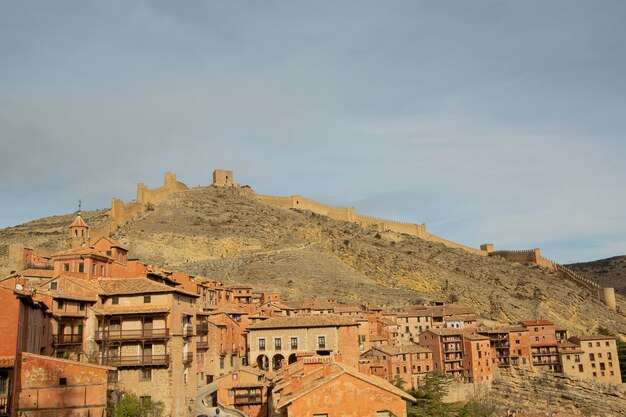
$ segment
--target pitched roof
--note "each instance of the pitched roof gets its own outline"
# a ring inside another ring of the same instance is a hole
[[[356,378],[404,399],[412,402],[416,401],[416,399],[387,381],[377,376],[364,374],[353,368],[338,362],[333,362],[321,366],[312,370],[302,379],[302,389],[290,394],[281,395],[277,405],[280,408],[287,406],[296,400],[309,394],[343,375],[347,375]],[[277,373],[276,377],[280,379],[283,375],[287,373],[291,375],[301,374],[307,370],[306,366],[299,362],[288,367],[284,372]],[[323,377],[323,370],[322,366],[327,366],[332,367],[329,375]],[[276,385],[283,388],[291,384],[291,381]],[[320,377],[312,378],[307,376],[320,372]]]
[[[607,340],[613,340],[616,338],[613,336],[602,335],[596,334],[592,334],[594,335],[585,335],[575,336],[569,339],[584,341]]]
[[[71,227],[88,227],[80,215],[77,215],[76,219],[73,222],[70,226]]]
[[[15,356],[0,356],[0,368],[13,368],[15,363]]]
[[[423,346],[416,344],[409,345],[387,346],[374,347],[371,349],[375,349],[392,356],[403,354],[422,353],[431,353],[431,350]]]
[[[343,316],[329,315],[321,315],[317,316],[284,317],[276,317],[265,320],[247,327],[250,330],[266,329],[287,328],[312,327],[327,327],[344,326],[357,325],[356,321],[352,318]]]
[[[548,320],[525,320],[518,322],[522,325],[527,327],[530,326],[554,325],[554,323]]]
[[[136,294],[159,293],[165,293],[172,292],[181,293],[188,296],[199,297],[198,294],[191,293],[178,288],[168,286],[154,281],[147,278],[142,277],[140,278],[100,278],[98,281],[104,295],[129,295]]]
[[[51,269],[41,269],[29,268],[19,272],[19,275],[28,277],[45,278],[52,278],[54,275],[54,271]]]

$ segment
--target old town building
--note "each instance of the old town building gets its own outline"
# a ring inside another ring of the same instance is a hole
[[[357,367],[360,353],[358,348],[359,334],[359,326],[354,318],[331,315],[321,315],[319,316],[284,317],[271,318],[247,327],[248,333],[249,359],[251,364],[256,364],[260,369],[269,370],[275,370],[280,368],[284,362],[291,363],[296,362],[298,354],[306,353],[320,355],[327,355],[340,354],[343,358],[344,363]]]
[[[363,372],[371,374],[385,379],[394,383],[401,381],[404,388],[416,388],[419,384],[422,377],[427,373],[432,372],[434,368],[433,361],[432,352],[426,348],[417,344],[411,344],[409,345],[375,347],[362,354],[359,365],[359,369]]]
[[[611,384],[622,384],[616,342],[614,337],[602,335],[584,335],[572,337],[559,345],[559,352],[562,368],[562,372],[567,375],[584,379],[588,379]]]

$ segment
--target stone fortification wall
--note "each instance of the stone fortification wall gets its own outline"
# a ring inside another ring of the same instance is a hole
[[[114,225],[120,226],[146,210],[149,205],[157,204],[165,200],[171,195],[177,192],[190,189],[186,185],[176,180],[176,175],[167,171],[164,175],[164,185],[150,190],[145,184],[141,183],[137,184],[137,200],[126,203],[119,199],[113,198],[111,208],[111,218],[113,225],[111,224],[101,226],[101,233],[110,233]],[[94,239],[92,231],[92,240]]]
[[[613,311],[616,311],[616,304],[614,288],[601,288],[599,284],[574,272],[570,269],[549,259],[542,256],[539,248],[528,250],[490,251],[489,256],[499,256],[507,260],[512,262],[533,263],[556,271],[560,277],[573,281],[586,288],[593,293],[597,294],[598,298]]]
[[[473,254],[480,256],[488,256],[487,252],[480,250],[467,246],[454,242],[448,240],[440,237],[434,234],[426,233],[425,240],[440,243],[448,247],[462,249]]]
[[[164,185],[150,190],[145,184],[141,183],[137,184],[137,196],[136,201],[141,204],[157,204],[163,201],[175,192],[188,190],[188,187],[184,184],[176,180],[176,175],[170,172],[166,172],[164,176]]]
[[[359,224],[365,227],[376,226],[380,232],[389,231],[411,235],[426,240],[439,243],[448,247],[462,249],[474,254],[482,256],[486,256],[487,252],[456,243],[427,232],[425,224],[419,224],[397,221],[356,213],[354,208],[342,207],[327,205],[301,196],[279,197],[257,194],[255,196],[267,204],[276,207],[286,209],[296,209],[309,210],[318,214],[327,216],[336,220],[345,221]]]

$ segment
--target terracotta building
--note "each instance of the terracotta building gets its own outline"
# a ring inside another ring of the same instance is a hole
[[[332,357],[310,357],[277,372],[272,381],[274,385],[271,395],[271,417],[317,416],[338,417],[376,417],[406,416],[406,401],[416,401],[413,397],[381,378],[363,373],[342,363],[334,361]]]
[[[545,320],[526,320],[518,323],[529,331],[529,344],[530,344],[533,367],[539,371],[544,371],[561,372],[558,350],[558,345],[560,341],[567,339],[566,331],[557,328],[551,321]]]
[[[532,360],[530,348],[529,332],[527,328],[521,326],[517,327],[509,327],[511,326],[491,329],[486,329],[478,330],[477,333],[488,337],[492,351],[491,356],[493,365],[502,368],[527,368],[532,367]]]
[[[359,326],[354,318],[331,315],[322,315],[318,316],[284,317],[271,318],[247,327],[250,364],[257,364],[260,369],[269,370],[279,369],[283,363],[295,363],[298,354],[303,353],[326,355],[340,354],[346,364],[357,367],[359,359]]]
[[[255,368],[248,367],[244,367],[238,370],[230,372],[216,379],[218,387],[217,394],[217,403],[243,412],[250,417],[265,417],[268,415],[269,389],[269,384],[264,377],[264,373]]]
[[[559,354],[563,373],[570,376],[618,385],[622,383],[617,350],[616,341],[614,337],[602,335],[584,335],[573,337],[559,345]]]
[[[405,389],[417,387],[422,377],[427,373],[433,371],[434,367],[432,353],[428,348],[415,344],[406,345],[379,347],[375,347],[362,354],[358,369],[363,372],[378,376],[392,382],[399,380],[403,381]]]

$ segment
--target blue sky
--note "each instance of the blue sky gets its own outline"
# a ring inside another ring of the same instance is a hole
[[[87,209],[109,207],[111,197],[134,199],[136,182],[159,186],[164,171],[172,171],[189,186],[209,184],[213,168],[233,168],[237,181],[251,186],[258,192],[280,195],[302,194],[332,204],[354,206],[362,213],[426,224],[430,232],[473,246],[492,241],[498,249],[541,247],[546,256],[565,263],[626,254],[626,81],[626,1],[401,1],[243,2],[219,1],[151,2],[144,1],[0,2],[0,228],[40,217],[74,211],[79,197]]]

